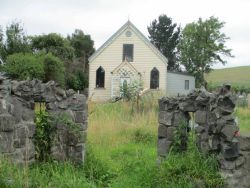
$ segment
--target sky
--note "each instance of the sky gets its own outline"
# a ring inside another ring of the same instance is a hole
[[[165,14],[182,27],[191,22],[197,21],[199,17],[206,19],[212,16],[218,17],[220,21],[224,21],[225,25],[222,31],[230,38],[226,44],[228,48],[232,49],[232,54],[236,57],[232,58],[227,58],[228,63],[225,66],[219,65],[214,66],[214,68],[221,68],[239,66],[250,65],[250,0],[0,0],[0,24],[3,28],[14,20],[22,22],[27,35],[34,35],[45,34],[53,32],[59,33],[65,36],[74,32],[75,29],[82,29],[85,34],[90,34],[95,43],[95,49],[99,47],[115,32],[129,19],[145,36],[148,36],[147,28],[153,20],[158,18],[160,14]]]

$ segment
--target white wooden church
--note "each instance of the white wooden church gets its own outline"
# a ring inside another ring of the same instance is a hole
[[[105,42],[89,59],[89,99],[93,101],[105,101],[117,96],[120,96],[120,86],[124,84],[124,83],[129,84],[136,80],[141,80],[145,89],[159,90],[169,95],[186,94],[195,88],[195,78],[187,73],[167,72],[168,60],[129,20],[124,25]]]

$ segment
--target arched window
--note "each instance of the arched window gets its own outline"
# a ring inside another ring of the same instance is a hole
[[[154,67],[151,71],[150,82],[150,89],[155,89],[159,88],[159,73],[158,69]]]
[[[104,88],[105,76],[105,71],[101,66],[97,69],[96,74],[96,88]]]

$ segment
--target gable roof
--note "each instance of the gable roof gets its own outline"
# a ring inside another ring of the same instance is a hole
[[[128,28],[129,28],[136,33],[138,37],[142,39],[146,45],[150,47],[155,54],[164,62],[167,64],[168,63],[168,59],[150,42],[135,26],[133,23],[128,20],[122,27],[107,40],[101,47],[96,50],[96,52],[89,57],[89,62],[93,61],[103,50],[107,47],[119,36]]]

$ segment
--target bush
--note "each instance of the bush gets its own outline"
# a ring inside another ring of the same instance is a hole
[[[44,72],[43,59],[39,56],[28,53],[17,53],[7,57],[6,63],[3,67],[3,71],[5,71],[11,78],[16,79],[24,80],[27,79],[32,79],[36,78],[42,80],[43,80],[44,76]]]
[[[16,79],[24,80],[27,79],[38,79],[42,80],[46,82],[51,80],[55,81],[63,86],[64,86],[65,81],[64,70],[65,72],[64,64],[60,59],[54,56],[50,53],[46,54],[35,54],[25,53],[27,54],[20,53],[16,53],[18,54],[14,54],[7,57],[6,63],[2,68],[2,70],[6,72],[11,78]]]
[[[143,89],[143,85],[142,81],[133,81],[130,83],[124,82],[123,85],[120,86],[120,90],[121,96],[124,100],[131,101],[136,101],[139,95],[139,94]]]
[[[45,79],[44,81],[46,82],[52,80],[56,81],[58,83],[62,86],[66,85],[65,84],[65,74],[64,76],[65,69],[64,64],[61,60],[50,53],[49,53],[44,56],[44,65]]]
[[[76,90],[83,90],[83,89],[88,87],[88,77],[85,73],[81,71],[77,71],[77,72],[69,74],[67,78],[66,77],[66,82],[67,88],[73,89]]]
[[[34,136],[34,140],[36,152],[36,159],[38,159],[40,161],[48,161],[50,158],[50,154],[52,143],[53,137],[55,132],[55,128],[50,121],[50,117],[48,113],[44,110],[41,110],[36,112],[35,122],[36,124],[36,131]]]

